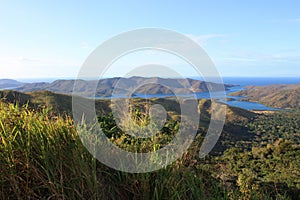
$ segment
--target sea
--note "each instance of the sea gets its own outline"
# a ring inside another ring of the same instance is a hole
[[[230,100],[223,99],[218,99],[218,101],[227,104],[231,106],[242,108],[248,110],[279,110],[276,108],[272,108],[261,104],[256,102],[241,101],[242,97],[228,96],[228,94],[245,89],[246,86],[263,86],[277,84],[300,84],[300,77],[222,77],[224,84],[230,84],[235,85],[226,91],[226,95],[225,98],[229,98]],[[29,83],[36,82],[52,82],[58,79],[64,79],[68,80],[73,78],[38,78],[34,79],[18,79],[18,81]],[[176,95],[154,94],[148,95],[142,94],[135,94],[133,98],[174,98]],[[219,94],[211,94],[207,92],[194,93],[198,99],[204,98],[209,99],[213,96],[217,96]],[[187,77],[192,79],[203,80],[199,77]],[[108,97],[111,98],[121,98],[126,96],[116,96],[114,97]],[[106,97],[94,97],[99,99],[104,98],[108,98]],[[182,97],[188,98],[189,96],[182,95]]]

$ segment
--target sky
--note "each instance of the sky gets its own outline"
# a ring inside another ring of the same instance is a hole
[[[221,76],[229,76],[290,77],[300,77],[300,1],[268,1],[239,1],[221,0],[199,1],[178,1],[174,0],[154,1],[72,1],[68,0],[64,1],[39,1],[35,0],[21,1],[9,0],[11,1],[0,1],[0,78],[26,79],[35,78],[59,78],[76,77],[82,65],[93,50],[110,38],[121,33],[135,29],[151,27],[163,28],[176,31],[189,37],[199,44],[206,52],[213,61]],[[194,71],[176,58],[156,52],[139,52],[124,59],[107,71],[106,76],[122,76],[135,65],[157,63],[162,62],[185,76],[195,76]]]

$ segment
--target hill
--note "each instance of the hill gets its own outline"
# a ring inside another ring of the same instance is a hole
[[[68,95],[54,93],[49,91],[39,91],[23,93],[15,91],[0,91],[0,99],[5,102],[17,104],[21,106],[26,104],[33,109],[45,108],[51,108],[51,112],[55,114],[65,114],[72,115],[72,96]],[[242,123],[247,123],[258,115],[253,112],[234,107],[226,106],[226,122],[219,142],[213,151],[216,153],[222,152],[229,146],[221,144],[221,140],[240,141],[250,141],[255,134],[248,134],[247,130],[239,125]],[[180,103],[173,99],[156,98],[148,99],[135,98],[130,100],[131,109],[146,113],[150,105],[159,104],[163,106],[166,110],[168,119],[171,119],[180,123],[181,116],[180,107]],[[199,102],[200,122],[199,120],[200,130],[199,134],[205,135],[206,131],[210,122],[212,108],[211,107],[211,100],[201,99]],[[99,99],[95,101],[96,114],[100,117],[111,113],[111,103],[109,99]],[[85,101],[89,101],[87,98]]]
[[[217,155],[221,153],[232,146],[238,146],[245,149],[249,148],[249,144],[254,140],[255,134],[249,131],[244,125],[251,122],[260,115],[250,111],[239,108],[226,105],[226,118],[224,126],[222,132],[218,141],[211,153],[213,155]],[[211,100],[203,99],[199,100],[200,120],[200,133],[205,135],[210,121],[212,109],[212,104]]]
[[[264,115],[259,114],[239,108],[233,107],[226,105],[226,121],[222,132],[217,144],[211,153],[214,155],[218,155],[233,145],[238,146],[244,149],[247,149],[256,136],[256,132],[249,131],[245,124],[251,124],[257,118],[261,121],[259,117]],[[61,115],[66,115],[72,116],[72,96],[54,93],[49,91],[39,91],[24,93],[13,91],[0,91],[0,100],[9,103],[18,104],[20,107],[26,104],[31,108],[39,110],[46,108],[50,108],[50,112],[54,115],[60,114]],[[145,114],[151,105],[158,104],[162,105],[167,110],[167,118],[177,123],[181,121],[180,103],[174,99],[160,98],[145,99],[139,98],[130,99],[131,110],[133,114],[137,111],[143,113],[141,116],[146,116]],[[199,129],[198,131],[199,135],[205,136],[211,118],[212,106],[211,100],[203,99],[199,99],[198,109],[200,113]],[[101,118],[111,114],[111,103],[109,99],[99,99],[95,101],[96,115]],[[110,120],[112,126],[116,126],[113,116]],[[87,98],[85,101],[89,101]],[[265,129],[269,129],[267,126]]]
[[[72,96],[70,95],[61,94],[48,91],[42,91],[26,92],[24,93],[16,91],[8,90],[0,91],[0,100],[7,103],[11,103],[16,104],[20,106],[27,105],[31,108],[34,109],[46,108],[51,109],[51,112],[58,114],[66,114],[71,115],[72,111]],[[108,114],[111,110],[109,106],[109,100],[96,100],[95,105],[98,114]]]
[[[87,96],[93,96],[93,92],[91,89],[93,85],[97,84],[96,92],[96,96],[100,97],[101,96],[107,97],[112,95],[114,92],[120,94],[124,94],[128,91],[133,91],[134,93],[145,94],[173,94],[172,90],[176,93],[187,94],[193,92],[207,92],[209,87],[213,89],[213,90],[217,91],[221,90],[222,85],[214,83],[205,82],[198,80],[191,79],[163,78],[157,78],[159,77],[151,78],[138,77],[122,78],[117,78],[108,78],[99,80],[99,82],[95,80],[77,80],[77,86],[78,90],[82,91]],[[75,80],[57,80],[51,83],[42,82],[38,83],[27,83],[22,86],[14,89],[21,92],[28,92],[44,90],[52,91],[52,92],[64,94],[71,94],[73,91]],[[227,89],[233,85],[227,84],[223,86]]]
[[[300,84],[293,84],[289,85],[285,84],[277,84],[279,85],[259,86],[250,86],[246,87],[246,90],[244,90],[236,92],[229,94],[232,96],[241,96],[246,97],[242,100],[254,101],[257,102],[273,107],[278,108],[295,109],[299,109],[300,107]]]
[[[0,91],[0,99],[5,102],[10,103],[18,104],[20,106],[24,106],[22,105],[28,104],[28,106],[35,109],[43,107],[51,108],[54,111],[58,113],[66,112],[67,113],[71,113],[72,105],[72,97],[68,95],[57,94],[49,91],[38,91],[34,92],[22,93],[17,91],[7,90],[3,90],[5,91]]]
[[[33,108],[44,107],[50,108],[57,113],[72,113],[72,96],[70,95],[61,94],[48,91],[21,92],[11,90],[4,90],[0,92],[0,100],[9,103],[17,104],[21,106],[28,104],[28,106]],[[175,119],[179,119],[180,111],[180,105],[178,101],[174,99],[162,98],[143,99],[141,98],[134,98],[129,100],[131,105],[139,108],[138,109],[144,112],[151,105],[155,104],[159,104],[163,106],[167,111],[170,117]],[[226,117],[227,122],[235,122],[240,121],[247,122],[257,114],[240,108],[232,107],[226,105]],[[211,100],[201,99],[199,102],[199,111],[201,114],[201,120],[205,123],[209,122],[210,118],[211,110]],[[108,114],[111,112],[110,99],[95,99],[95,105],[96,109],[99,114]]]

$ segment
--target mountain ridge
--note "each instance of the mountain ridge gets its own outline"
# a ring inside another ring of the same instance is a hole
[[[75,82],[76,81],[76,93],[83,94],[87,96],[108,97],[114,94],[125,94],[129,93],[148,94],[171,94],[175,93],[180,94],[189,94],[195,92],[208,92],[209,90],[218,91],[222,90],[222,88],[227,89],[234,85],[228,84],[220,84],[202,81],[194,79],[168,78],[151,77],[151,78],[140,77],[134,76],[135,77],[125,78],[116,77],[114,78],[107,78],[98,80],[57,80],[51,83],[43,82],[31,83],[27,83],[17,88],[14,88],[14,90],[22,92],[30,92],[35,91],[46,90],[57,93],[66,94],[72,94]],[[96,93],[92,90],[96,87]]]

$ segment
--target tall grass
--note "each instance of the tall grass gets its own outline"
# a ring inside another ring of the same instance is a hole
[[[63,118],[54,116],[49,116],[46,110],[39,112],[9,104],[0,103],[0,186],[0,199],[15,198],[21,199],[24,198],[38,198],[43,197],[57,199],[63,199],[77,197],[79,198],[84,197],[89,198],[96,197],[97,193],[97,182],[95,174],[95,162],[82,145],[77,136],[71,119],[67,117]]]
[[[116,171],[96,161],[87,151],[82,144],[75,130],[72,120],[68,117],[52,116],[44,109],[38,112],[24,107],[21,108],[15,105],[0,102],[0,199],[119,199],[192,199],[213,198],[221,199],[225,195],[220,189],[217,182],[210,179],[208,173],[201,170],[196,170],[189,167],[184,158],[170,166],[155,172],[142,174],[132,174]]]

